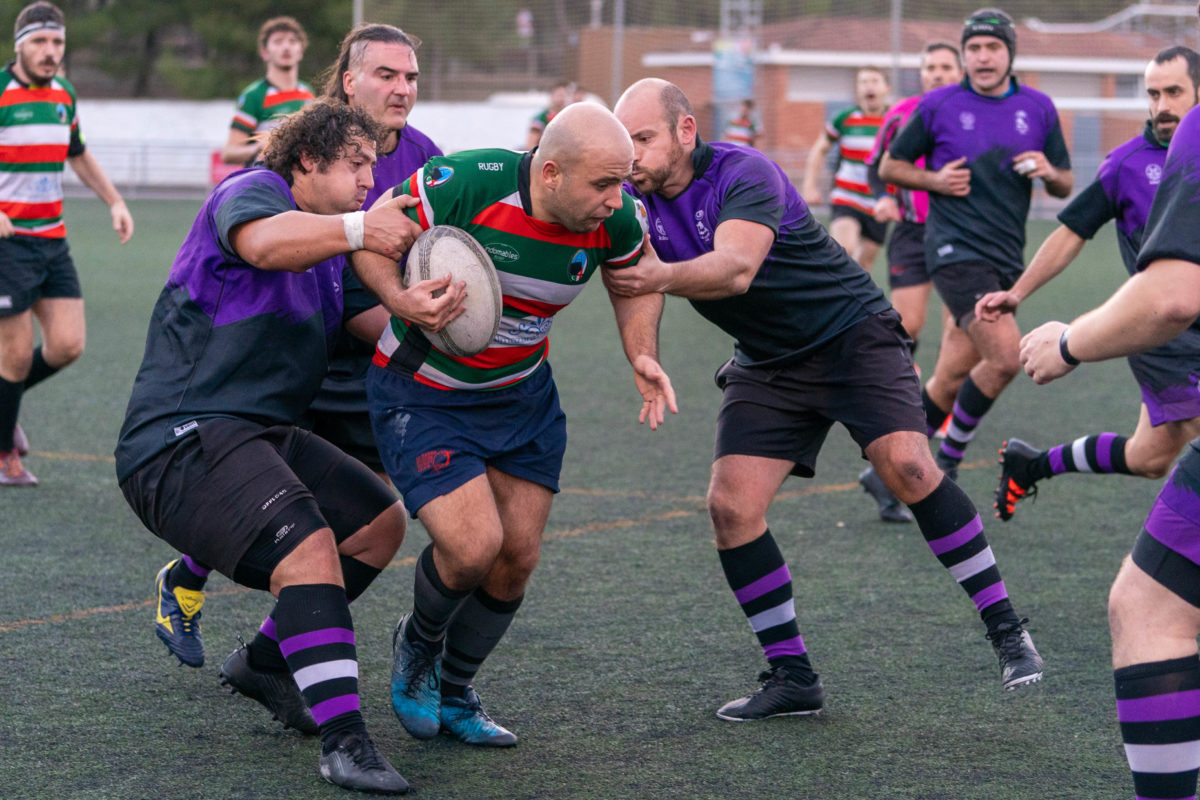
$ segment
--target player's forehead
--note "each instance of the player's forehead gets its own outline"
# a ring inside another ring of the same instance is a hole
[[[65,34],[60,30],[43,30],[31,34],[24,38],[21,44],[23,46],[28,44],[37,46],[54,45],[61,45],[65,44]]]
[[[643,90],[623,97],[615,110],[616,117],[632,135],[642,131],[651,131],[669,128],[669,122],[658,92],[649,90]]]
[[[972,52],[985,49],[990,50],[999,49],[1003,49],[1007,47],[1004,41],[997,37],[986,35],[977,35],[971,37],[964,45],[964,50],[968,52]]]
[[[1152,61],[1147,67],[1145,73],[1146,88],[1160,90],[1172,85],[1191,86],[1191,80],[1188,74],[1187,61],[1181,56],[1162,63]]]
[[[957,67],[957,58],[955,54],[950,51],[943,48],[925,52],[922,57],[922,68],[929,69],[937,68],[937,69]]]
[[[399,42],[380,42],[376,41],[367,43],[363,53],[362,62],[362,70],[367,73],[384,70],[405,74],[418,71],[417,60],[415,53],[411,47]]]
[[[300,38],[294,31],[283,29],[272,32],[266,40],[266,46],[289,44],[299,44]]]
[[[374,141],[365,136],[352,136],[339,155],[339,161],[348,162],[364,159],[374,165],[376,158],[376,149]]]

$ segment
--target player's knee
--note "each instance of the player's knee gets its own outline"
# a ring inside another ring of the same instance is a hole
[[[66,367],[79,359],[85,350],[85,340],[82,336],[80,338],[56,343],[43,349],[43,356],[48,364],[58,369]]]
[[[363,532],[363,539],[360,544],[364,555],[355,556],[369,563],[385,564],[392,559],[402,544],[406,530],[406,512],[402,502],[398,501],[378,515]]]
[[[13,353],[12,355],[4,354],[0,361],[0,378],[13,383],[21,383],[28,377],[32,364],[32,353]]]
[[[751,527],[759,527],[761,515],[757,510],[748,507],[744,498],[739,498],[735,493],[724,489],[713,487],[708,491],[707,506],[709,515],[720,543],[727,532],[736,532]]]
[[[498,534],[494,536],[488,535],[480,535],[472,538],[468,541],[461,541],[450,547],[439,546],[437,550],[439,571],[447,584],[454,587],[478,586],[496,564],[501,552],[501,538]]]

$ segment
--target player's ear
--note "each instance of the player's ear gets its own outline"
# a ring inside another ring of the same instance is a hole
[[[342,87],[344,92],[348,98],[353,96],[354,92],[355,80],[353,70],[346,70],[342,75]]]
[[[553,189],[557,189],[562,178],[562,171],[559,165],[554,161],[548,159],[543,163],[541,173],[543,181],[548,188]]]
[[[697,131],[697,125],[694,116],[690,115],[686,115],[680,118],[677,127],[677,133],[680,144],[687,145],[694,143]]]

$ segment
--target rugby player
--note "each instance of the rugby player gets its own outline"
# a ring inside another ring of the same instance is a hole
[[[910,351],[915,355],[920,332],[924,326],[932,285],[925,266],[924,236],[929,202],[926,192],[901,189],[894,196],[878,174],[878,165],[886,156],[888,145],[911,115],[921,97],[917,95],[898,102],[885,113],[868,166],[868,180],[876,200],[874,216],[880,222],[895,221],[887,251],[890,298],[911,340]],[[961,60],[957,49],[948,43],[934,42],[923,48],[920,65],[921,94],[960,81],[962,77]],[[881,520],[888,522],[912,522],[912,516],[886,487],[869,465],[859,476],[860,485],[876,500]],[[966,335],[949,322],[949,313],[944,311],[943,340]],[[923,165],[923,158],[916,163]]]
[[[1197,790],[1197,766],[1200,762],[1200,655],[1197,651],[1200,614],[1200,440],[1193,440],[1165,483],[1114,582],[1108,602],[1117,715],[1137,798],[1193,798]],[[1193,326],[1200,315],[1200,205],[1195,202],[1195,186],[1200,174],[1200,113],[1184,114],[1172,138],[1159,187],[1153,201],[1136,263],[1137,272],[1102,305],[1069,323],[1049,322],[1026,334],[1019,347],[1023,369],[1040,385],[1071,372],[1079,362],[1099,361],[1146,351],[1172,341]]]
[[[652,297],[661,313],[663,293],[688,298],[697,311],[735,339],[734,357],[716,373],[723,392],[708,501],[721,567],[769,662],[757,692],[721,707],[717,716],[734,722],[821,711],[825,694],[797,626],[789,569],[766,523],[766,512],[787,476],[813,477],[818,451],[833,422],[843,423],[885,483],[911,510],[931,550],[966,592],[982,618],[1000,664],[1003,688],[1009,689],[1041,679],[1042,661],[1011,603],[977,513],[967,495],[937,469],[928,446],[916,375],[900,319],[871,279],[818,224],[781,169],[756,150],[727,143],[701,143],[688,99],[675,85],[649,78],[626,89],[614,112],[632,135],[636,154],[631,181],[648,214],[650,231],[641,260],[635,266],[603,273],[607,288],[617,297]],[[657,352],[658,315],[640,317],[622,329],[626,353],[633,364]]]
[[[1011,18],[1000,9],[987,8],[976,11],[965,21],[961,38],[966,77],[960,84],[944,87],[923,96],[914,115],[890,146],[888,159],[880,167],[880,177],[893,184],[930,193],[925,243],[927,269],[941,298],[968,339],[961,348],[943,348],[938,357],[946,362],[924,388],[924,402],[931,434],[952,414],[952,421],[937,453],[938,466],[953,476],[984,415],[1018,371],[1017,355],[1020,332],[1011,314],[991,323],[975,319],[975,301],[986,292],[1010,288],[1024,268],[1025,230],[1034,178],[1040,178],[1048,194],[1065,198],[1074,186],[1069,159],[1056,109],[1048,96],[1018,82],[1012,71],[1017,36]],[[915,165],[924,156],[924,168]]]
[[[817,184],[829,149],[837,143],[839,150],[831,201],[832,218],[829,228],[830,235],[865,269],[869,271],[886,236],[886,223],[879,222],[873,215],[875,200],[868,185],[866,163],[887,107],[889,85],[883,71],[875,67],[862,67],[855,75],[855,105],[841,112],[830,122],[809,151],[802,191],[805,201],[811,206],[819,205],[824,198]]]
[[[1197,104],[1197,88],[1200,84],[1200,55],[1186,47],[1172,47],[1159,52],[1145,69],[1145,84],[1150,103],[1150,117],[1141,133],[1110,152],[1100,167],[1096,179],[1057,216],[1062,224],[1046,239],[1024,273],[1008,291],[991,292],[976,302],[976,317],[987,322],[1016,311],[1023,300],[1063,271],[1104,224],[1115,218],[1120,253],[1130,275],[1136,274],[1138,256],[1152,202],[1162,177],[1168,147],[1182,117]],[[1001,473],[995,496],[996,517],[1010,520],[1019,501],[1037,490],[1037,482],[1063,473],[1128,474],[1155,479],[1163,477],[1188,441],[1200,435],[1200,392],[1193,377],[1200,373],[1200,323],[1196,323],[1170,342],[1143,353],[1131,354],[1127,360],[1141,391],[1142,400],[1136,429],[1130,438],[1109,432],[1089,435],[1043,450],[1012,437],[1001,447]]]
[[[365,466],[318,437],[295,426],[326,375],[328,346],[344,318],[340,285],[345,253],[364,248],[394,259],[410,245],[418,231],[402,211],[403,199],[357,212],[368,189],[381,130],[366,112],[326,100],[290,117],[270,135],[262,166],[240,171],[219,184],[206,201],[177,256],[151,318],[146,347],[116,448],[116,473],[127,502],[152,533],[245,586],[270,591],[278,599],[264,628],[273,647],[239,648],[222,667],[223,681],[265,706],[286,725],[321,736],[320,774],[346,788],[398,793],[408,786],[373,745],[360,715],[355,637],[349,607],[391,560],[405,535],[404,507],[392,490]],[[462,311],[460,291],[447,280],[420,283],[390,298],[412,317],[435,329]]]
[[[285,117],[313,101],[314,93],[309,85],[299,80],[299,66],[307,45],[307,38],[303,27],[293,17],[279,16],[268,20],[261,26],[258,37],[259,53],[267,68],[265,77],[247,86],[238,97],[226,142],[221,151],[221,159],[228,164],[249,165],[255,161],[265,141],[265,134]]]
[[[476,150],[433,159],[393,192],[421,198],[411,213],[423,228],[446,223],[464,229],[494,254],[503,294],[504,314],[494,342],[478,356],[455,357],[435,349],[413,320],[397,313],[382,336],[368,378],[368,395],[376,439],[390,478],[433,540],[417,559],[413,609],[401,617],[395,629],[392,693],[393,709],[406,730],[416,738],[431,738],[443,729],[468,744],[498,747],[515,745],[517,736],[488,716],[471,681],[503,636],[522,602],[526,585],[539,559],[541,538],[558,484],[567,431],[547,355],[549,333],[555,314],[575,297],[597,270],[625,267],[639,259],[643,230],[634,199],[621,191],[633,161],[633,145],[610,111],[594,103],[570,104],[551,120],[536,151]],[[649,352],[636,363],[636,381],[644,399],[641,417],[656,429],[666,409],[676,410],[670,381]],[[359,252],[353,262],[365,285],[385,301],[400,283],[393,261]],[[657,313],[657,297],[614,300],[619,325]]]
[[[0,197],[0,487],[35,486],[38,479],[23,465],[20,457],[28,452],[28,439],[17,423],[23,393],[72,363],[83,353],[86,336],[84,308],[78,275],[68,247],[62,213],[62,173],[66,162],[85,185],[109,206],[113,228],[122,244],[130,240],[135,226],[125,203],[91,152],[86,149],[76,113],[76,95],[72,84],[59,74],[65,51],[65,19],[60,9],[49,2],[35,2],[20,10],[14,26],[15,58],[5,68],[5,85],[0,96],[0,125],[5,133],[0,169],[4,176]],[[34,317],[41,329],[42,345],[35,347]]]
[[[407,122],[417,95],[418,67],[415,54],[421,40],[394,26],[369,23],[352,30],[343,40],[338,57],[328,69],[323,94],[367,111],[382,127],[385,134],[373,169],[374,185],[367,190],[364,205],[369,208],[382,193],[402,181],[429,159],[442,153],[430,139]],[[376,449],[367,409],[366,372],[377,340],[390,316],[375,297],[363,288],[347,264],[342,279],[346,323],[339,332],[320,391],[299,423],[382,475],[385,469]],[[155,591],[158,597],[155,616],[156,635],[184,665],[202,667],[205,658],[201,622],[209,566],[187,555],[162,567],[155,578]],[[274,647],[273,641],[261,631],[247,647]]]

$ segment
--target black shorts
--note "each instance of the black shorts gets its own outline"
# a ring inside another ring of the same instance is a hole
[[[299,422],[300,427],[311,431],[369,467],[374,472],[382,474],[385,469],[374,440],[369,413],[365,408],[360,412],[348,412],[320,411],[310,408]]]
[[[398,501],[395,492],[362,464],[314,434],[291,426],[264,427],[244,420],[212,419],[201,422],[196,432],[168,448],[122,482],[121,488],[128,503],[149,530],[177,549],[252,588],[266,589],[275,566],[311,533],[328,526],[340,543]]]
[[[39,300],[45,298],[82,298],[80,282],[65,238],[49,239],[25,235],[14,235],[0,240],[0,317],[17,315],[28,310]]]
[[[832,206],[832,214],[831,219],[837,219],[841,217],[849,217],[859,221],[862,237],[881,245],[885,242],[887,231],[887,223],[878,221],[870,214],[851,206],[836,204]]]
[[[1200,608],[1200,493],[1200,440],[1194,440],[1184,450],[1183,455],[1166,480],[1135,543],[1131,556],[1134,563],[1156,581],[1192,605]]]
[[[945,306],[949,309],[957,326],[965,330],[974,317],[974,308],[977,301],[987,293],[1009,289],[1015,282],[1017,276],[1001,270],[990,263],[979,261],[968,261],[946,265],[933,272],[932,281]]]
[[[894,308],[867,318],[803,359],[782,368],[741,367],[730,361],[717,372],[716,380],[724,395],[717,422],[715,458],[730,455],[749,455],[796,462],[791,474],[811,478],[815,473],[816,457],[833,422],[841,422],[861,449],[882,436],[899,431],[927,432],[921,397],[921,387],[913,366],[908,337]]]
[[[930,283],[930,278],[926,270],[926,260],[924,243],[925,233],[925,224],[908,221],[901,221],[894,226],[888,245],[889,287],[893,289],[910,287]]]

